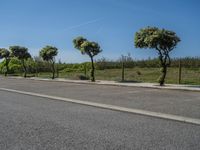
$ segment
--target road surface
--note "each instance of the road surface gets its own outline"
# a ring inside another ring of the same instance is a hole
[[[0,149],[3,150],[47,150],[84,149],[113,149],[164,150],[168,149],[173,150],[200,150],[200,126],[186,123],[133,114],[116,111],[77,104],[50,99],[10,92],[0,90]],[[169,113],[196,118],[200,118],[199,105],[200,101],[198,92],[190,92],[166,90],[160,90],[141,88],[134,88],[110,86],[77,84],[70,83],[38,81],[19,79],[0,79],[0,87],[45,94],[58,96],[88,101],[92,101],[100,103],[104,103],[132,108],[138,108],[146,110],[151,110],[159,112]],[[183,107],[188,110],[184,111],[180,108]]]
[[[59,82],[39,81],[20,79],[0,78],[0,88],[5,88],[18,90],[38,93],[50,95],[75,99],[86,101],[90,101],[100,103],[115,105],[125,107],[145,110],[170,114],[196,118],[200,119],[200,92],[182,91],[174,90],[170,90],[145,88],[127,87],[123,87],[102,85],[80,84]]]

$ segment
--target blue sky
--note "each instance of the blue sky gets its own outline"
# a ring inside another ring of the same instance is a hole
[[[102,46],[103,51],[97,58],[105,57],[111,59],[118,59],[122,54],[126,55],[129,51],[135,59],[141,59],[158,56],[154,50],[144,50],[134,48],[134,43],[133,41],[135,32],[144,27],[149,26],[155,26],[160,28],[164,28],[175,31],[182,41],[171,54],[173,57],[196,56],[200,56],[200,50],[199,46],[200,42],[200,30],[198,30],[200,26],[200,1],[198,0],[0,0],[0,17],[1,21],[0,26],[0,47],[8,47],[11,45],[19,45],[27,47],[32,55],[38,55],[39,50],[46,45],[52,45],[59,48],[59,54],[56,58],[69,63],[76,62],[81,62],[89,60],[87,56],[83,56],[77,50],[73,48],[72,39],[80,35],[84,36],[89,40],[98,42]]]

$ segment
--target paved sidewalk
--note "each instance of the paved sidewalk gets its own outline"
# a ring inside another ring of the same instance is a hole
[[[109,81],[101,80],[97,80],[96,82],[92,82],[88,80],[71,80],[62,78],[58,78],[54,79],[55,80],[44,78],[32,77],[30,78],[26,78],[29,79],[35,80],[48,81],[66,82],[73,83],[91,84],[104,85],[122,86],[133,87],[141,87],[148,88],[163,89],[178,90],[195,91],[200,92],[200,85],[189,85],[179,84],[165,84],[165,86],[159,86],[159,84],[157,83],[148,83],[126,82]],[[9,77],[12,78],[23,78],[21,77]]]

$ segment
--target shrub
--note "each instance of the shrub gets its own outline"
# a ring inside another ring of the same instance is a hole
[[[87,80],[91,79],[87,76],[83,75],[78,75],[78,77],[77,75],[78,79],[83,80]]]

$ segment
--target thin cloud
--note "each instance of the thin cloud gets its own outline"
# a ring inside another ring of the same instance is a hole
[[[84,22],[80,24],[69,27],[63,30],[66,31],[74,29],[79,28],[83,26],[84,26],[98,22],[103,19],[100,18],[99,19],[89,20],[91,21]]]
[[[103,29],[103,25],[101,25],[96,32],[96,34],[99,34]]]

